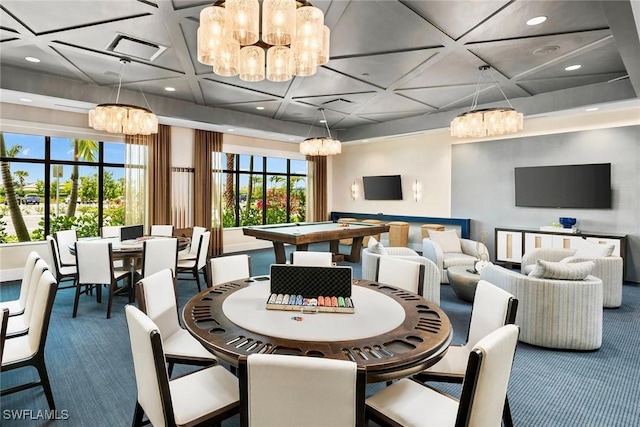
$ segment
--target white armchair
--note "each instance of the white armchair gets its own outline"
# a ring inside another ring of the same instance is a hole
[[[435,263],[439,270],[442,283],[449,283],[447,272],[447,268],[455,266],[460,266],[473,267],[477,261],[483,259],[489,261],[489,253],[487,248],[483,243],[469,239],[459,238],[461,252],[445,252],[437,241],[427,237],[423,241],[423,256]]]
[[[535,266],[537,260],[542,260],[554,262],[571,262],[569,263],[588,261],[593,261],[595,265],[591,273],[592,275],[601,279],[603,283],[603,307],[610,308],[620,307],[622,300],[623,276],[623,260],[620,256],[586,257],[574,256],[576,249],[549,248],[538,248],[524,254],[521,263],[521,273],[528,274]]]
[[[368,280],[376,280],[376,270],[379,258],[386,256],[394,257],[416,262],[423,264],[425,268],[423,284],[423,297],[439,305],[440,303],[440,282],[441,278],[437,266],[431,261],[411,249],[404,247],[384,247],[385,254],[381,254],[372,252],[371,248],[364,248],[362,259],[362,278]]]

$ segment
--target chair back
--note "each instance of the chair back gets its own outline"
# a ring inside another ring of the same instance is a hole
[[[31,277],[35,267],[36,263],[40,258],[40,255],[36,252],[32,250],[27,257],[24,268],[19,297],[18,301],[19,301],[18,305],[23,310],[26,304],[27,298],[29,291],[31,283]]]
[[[350,427],[361,424],[364,411],[364,402],[365,371],[357,368],[357,364],[351,361],[275,354],[251,354],[246,359],[242,358],[239,371],[240,377],[241,426],[262,426],[268,419],[270,425],[282,427],[296,427],[302,424],[308,425],[340,427]],[[287,402],[286,406],[282,407],[282,402]]]
[[[54,237],[57,244],[59,257],[60,261],[60,265],[76,265],[76,258],[68,249],[77,239],[76,230],[62,230],[54,232]]]
[[[507,324],[514,323],[517,309],[518,301],[513,295],[485,280],[480,280],[476,288],[472,310],[467,342],[465,346],[470,350],[475,346],[477,342],[497,329]]]
[[[191,244],[189,250],[189,254],[195,256],[197,256],[198,252],[198,247],[200,239],[200,237],[206,230],[206,228],[198,226],[194,226],[192,232],[191,240]]]
[[[492,332],[477,343],[470,354],[462,388],[461,396],[455,426],[481,427],[491,425],[500,426],[516,347],[520,328],[514,325],[505,325]]]
[[[136,284],[136,289],[139,308],[155,323],[162,336],[169,337],[180,329],[180,325],[178,317],[177,300],[175,289],[174,277],[170,269],[167,268],[145,277]]]
[[[122,226],[103,226],[100,230],[100,236],[103,238],[113,237],[117,237],[119,240],[121,237],[121,230]]]
[[[196,263],[196,268],[199,270],[206,266],[206,263],[211,233],[209,231],[205,231],[200,237],[200,242],[198,246],[198,249]]]
[[[172,225],[159,225],[153,224],[155,225],[151,225],[150,231],[150,235],[153,236],[173,237],[174,226]]]
[[[2,359],[4,349],[4,346],[6,338],[9,314],[9,308],[5,308],[0,311],[0,363]]]
[[[424,265],[420,263],[399,258],[387,256],[382,256],[378,258],[378,263],[376,277],[377,282],[395,286],[417,294],[422,294],[422,286],[424,279]]]
[[[175,277],[177,269],[177,261],[178,243],[177,238],[156,238],[143,241],[143,255],[142,276],[146,277],[165,269],[169,268]]]
[[[113,274],[112,249],[110,242],[104,241],[84,241],[80,240],[75,243],[78,273],[78,284],[109,284],[112,282]]]
[[[26,325],[30,325],[35,302],[38,290],[38,284],[40,280],[43,273],[49,269],[48,264],[42,259],[38,259],[36,262],[30,277],[29,288],[27,295],[23,317]]]
[[[292,254],[292,265],[309,266],[332,266],[332,258],[333,254],[330,252],[299,251],[298,251],[294,251]]]
[[[250,260],[250,256],[243,254],[238,255],[226,256],[212,258],[209,260],[210,280],[210,286],[216,286],[223,283],[235,280],[247,278],[251,276]]]
[[[53,274],[56,279],[60,279],[61,275],[61,269],[62,263],[60,257],[60,253],[58,243],[52,236],[48,235],[46,237],[47,244],[47,248],[52,261],[50,265]]]
[[[33,353],[44,351],[50,318],[57,288],[57,282],[49,270],[43,271],[34,287],[36,287],[36,291],[33,306],[32,316],[29,322],[28,340],[28,344]]]
[[[165,364],[161,335],[157,327],[152,320],[139,309],[131,305],[126,305],[125,312],[128,328],[137,388],[137,399],[152,425],[158,426],[163,425],[170,426],[175,424],[173,407],[169,390],[169,379]]]

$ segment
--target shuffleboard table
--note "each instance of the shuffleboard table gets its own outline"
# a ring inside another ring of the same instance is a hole
[[[332,222],[319,222],[315,223],[282,224],[261,226],[251,226],[242,228],[244,235],[252,236],[264,240],[273,241],[276,263],[286,263],[284,244],[296,244],[296,250],[307,251],[309,243],[330,242],[330,249],[334,256],[343,256],[344,260],[355,263],[359,263],[363,239],[365,237],[389,231],[389,226],[384,224],[350,223],[343,224]],[[340,254],[339,249],[339,239],[353,238],[350,254]]]

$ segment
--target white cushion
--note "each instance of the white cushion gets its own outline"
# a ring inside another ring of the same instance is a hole
[[[576,252],[573,256],[577,258],[597,258],[611,256],[614,249],[614,245],[598,244],[584,240],[580,242],[580,243]]]
[[[568,263],[552,262],[541,260],[537,260],[536,266],[529,274],[530,277],[565,280],[584,280],[591,272],[595,265],[593,261],[580,262],[574,263]]]
[[[372,236],[370,236],[367,246],[367,248],[372,249],[378,244],[378,241]]]
[[[461,245],[460,240],[455,230],[441,231],[432,230],[428,230],[429,236],[433,241],[437,242],[443,252],[456,253],[462,253]]]

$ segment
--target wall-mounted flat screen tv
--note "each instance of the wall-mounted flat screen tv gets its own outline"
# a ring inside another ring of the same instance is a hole
[[[367,176],[363,177],[364,196],[365,200],[402,200],[402,196],[401,175],[389,175],[387,176]]]
[[[515,168],[515,205],[521,207],[576,208],[610,209],[612,202],[611,179],[611,163],[591,164],[527,167],[521,167]]]

